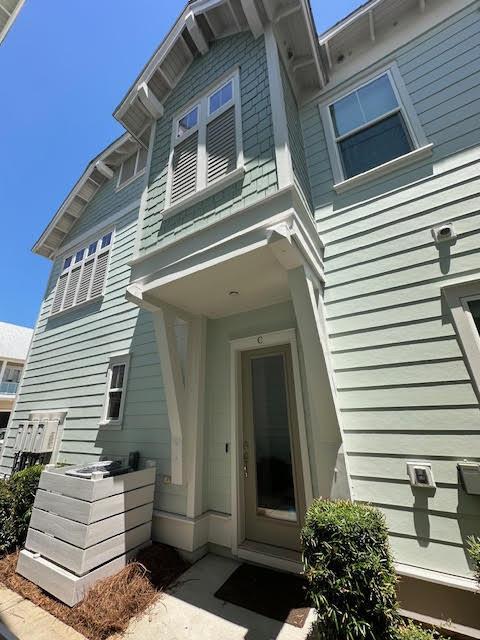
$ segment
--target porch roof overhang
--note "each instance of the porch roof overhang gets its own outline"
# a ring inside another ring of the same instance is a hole
[[[113,177],[115,169],[131,154],[138,148],[139,142],[128,133],[125,133],[94,158],[90,161],[82,175],[70,192],[32,249],[33,252],[48,258],[53,259],[65,238],[88,204],[103,184]]]
[[[172,28],[144,68],[114,112],[114,116],[135,138],[142,139],[152,120],[163,116],[163,104],[195,57],[208,52],[211,41],[248,30],[257,38],[263,33],[267,24],[273,23],[282,57],[297,97],[301,103],[325,85],[326,77],[308,0],[190,0]]]
[[[167,306],[175,308],[179,314],[217,318],[272,305],[289,299],[288,271],[306,265],[320,286],[324,279],[322,256],[322,245],[313,221],[307,212],[303,210],[295,186],[280,191],[271,198],[243,211],[241,221],[234,215],[200,231],[138,259],[132,261],[131,283],[127,290],[127,298],[141,306],[147,305],[151,309]]]

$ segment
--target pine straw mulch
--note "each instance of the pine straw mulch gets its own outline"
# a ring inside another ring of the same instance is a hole
[[[0,583],[47,611],[91,640],[104,640],[113,634],[125,631],[131,619],[142,613],[160,597],[162,591],[178,577],[188,566],[175,550],[163,544],[155,544],[139,552],[136,559],[115,575],[106,578],[96,583],[88,592],[84,600],[71,608],[49,595],[36,585],[15,573],[18,552],[7,555],[0,559]]]

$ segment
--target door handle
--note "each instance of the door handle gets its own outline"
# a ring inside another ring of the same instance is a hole
[[[246,439],[243,444],[243,467],[244,479],[248,478],[248,469],[249,453],[249,449],[248,442]]]

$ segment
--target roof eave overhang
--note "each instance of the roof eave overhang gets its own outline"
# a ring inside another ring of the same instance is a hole
[[[81,177],[74,186],[44,231],[32,248],[32,252],[50,259],[54,258],[61,244],[85,208],[92,199],[100,187],[107,181],[113,177],[114,170],[134,149],[138,148],[138,144],[129,133],[125,133],[92,160],[87,166]]]
[[[165,101],[195,57],[206,54],[212,40],[250,29],[255,37],[259,37],[269,23],[273,25],[283,60],[299,102],[303,102],[311,92],[317,91],[325,85],[326,75],[308,0],[195,0],[187,5],[162,43],[131,87],[112,115],[139,141],[154,119],[161,117]]]

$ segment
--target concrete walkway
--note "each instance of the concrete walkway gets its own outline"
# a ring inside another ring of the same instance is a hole
[[[230,575],[240,565],[236,561],[213,555],[207,555],[181,576],[176,586],[167,593],[145,614],[132,622],[123,637],[128,640],[307,640],[313,618],[313,611],[309,615],[302,629],[270,619],[258,614],[215,598],[214,594]]]
[[[0,587],[0,640],[87,640],[82,635],[50,614],[14,592],[4,587]]]

